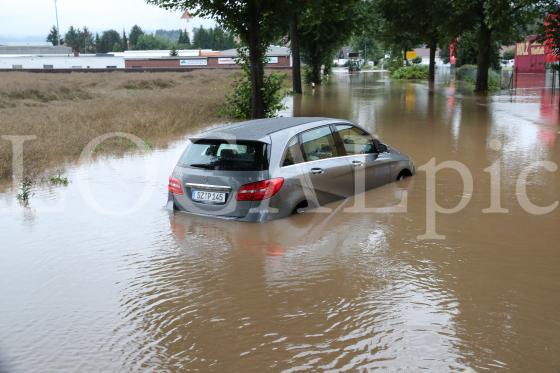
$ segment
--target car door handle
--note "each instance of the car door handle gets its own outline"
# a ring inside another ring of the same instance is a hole
[[[359,167],[364,165],[364,162],[356,160],[354,160],[353,162],[352,160],[352,165],[356,167]]]
[[[312,174],[323,174],[325,171],[321,168],[312,168],[311,171]]]

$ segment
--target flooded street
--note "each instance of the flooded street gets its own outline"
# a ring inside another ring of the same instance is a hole
[[[427,232],[427,172],[328,206],[329,212],[304,214],[264,224],[240,223],[165,211],[168,177],[186,143],[181,138],[166,149],[120,156],[109,156],[67,168],[69,186],[35,188],[28,209],[19,205],[13,192],[0,193],[0,372],[180,371],[186,370],[247,372],[379,368],[390,371],[498,371],[511,372],[560,371],[560,206],[540,215],[528,212],[518,180],[527,177],[526,194],[530,203],[544,208],[560,200],[560,170],[548,170],[538,161],[560,162],[558,97],[541,88],[523,88],[486,98],[469,95],[454,86],[438,85],[431,94],[426,84],[391,82],[380,73],[334,74],[330,84],[289,100],[285,115],[338,117],[354,121],[398,149],[410,155],[418,168],[435,158],[436,163],[454,160],[465,165],[473,176],[474,190],[465,197],[462,178],[455,170],[438,171],[435,192],[438,205],[449,209],[466,199],[469,203],[458,213],[436,215],[436,231],[446,239],[420,239]],[[496,163],[501,168],[499,209],[492,205],[492,182],[488,168]],[[406,196],[406,212],[387,212],[379,209],[396,205]],[[366,207],[377,210],[356,212],[350,209],[363,196]]]

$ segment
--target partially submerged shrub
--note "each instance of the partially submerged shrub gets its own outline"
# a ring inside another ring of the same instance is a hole
[[[456,70],[456,79],[462,81],[466,82],[472,85],[476,84],[477,69],[477,65],[470,65],[466,64],[468,65],[463,65]],[[489,91],[501,89],[501,77],[499,73],[489,68],[488,83],[488,87]]]
[[[32,179],[28,177],[24,177],[21,183],[19,191],[16,197],[20,203],[26,206],[29,204],[29,199],[32,195],[31,189],[33,183]]]
[[[410,66],[404,66],[397,69],[390,73],[392,79],[399,79],[420,80],[424,80],[428,78],[428,66],[420,65],[414,65]]]
[[[66,176],[62,175],[62,171],[58,171],[57,174],[50,177],[49,178],[49,183],[53,185],[67,186],[69,184],[69,180]]]
[[[422,57],[418,56],[415,57],[411,60],[412,64],[421,64],[422,62]]]
[[[240,54],[239,61],[242,67],[242,72],[233,83],[233,89],[230,93],[226,95],[225,104],[221,111],[224,116],[239,119],[247,119],[251,118],[251,86],[249,66],[244,56]],[[287,75],[275,72],[264,75],[262,92],[265,117],[274,117],[278,111],[284,108],[282,101],[287,92],[283,87],[283,83]]]

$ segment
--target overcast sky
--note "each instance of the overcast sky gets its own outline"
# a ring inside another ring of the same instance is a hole
[[[185,28],[186,22],[180,18],[182,12],[174,12],[163,10],[155,6],[146,4],[144,0],[58,0],[58,8],[60,28],[64,34],[70,25],[79,27],[87,26],[94,32],[98,32],[112,28],[121,31],[124,27],[128,32],[134,24],[140,25],[144,30],[169,29]],[[54,0],[0,0],[0,41],[44,41],[50,29],[56,22],[54,6]],[[188,24],[189,31],[194,27],[202,25],[209,28],[215,24],[212,20],[200,19],[192,19]]]

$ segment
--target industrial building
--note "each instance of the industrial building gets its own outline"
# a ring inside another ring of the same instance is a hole
[[[170,69],[175,70],[208,68],[206,69],[227,68],[239,68],[236,58],[237,50],[214,51],[210,50],[179,50],[177,56],[170,56],[170,50],[129,51],[100,54],[73,54],[71,48],[63,46],[53,46],[46,43],[42,45],[0,45],[0,70],[61,71],[84,71],[123,70],[145,70]],[[291,54],[289,48],[271,46],[267,53],[268,60],[267,68],[291,68]]]

